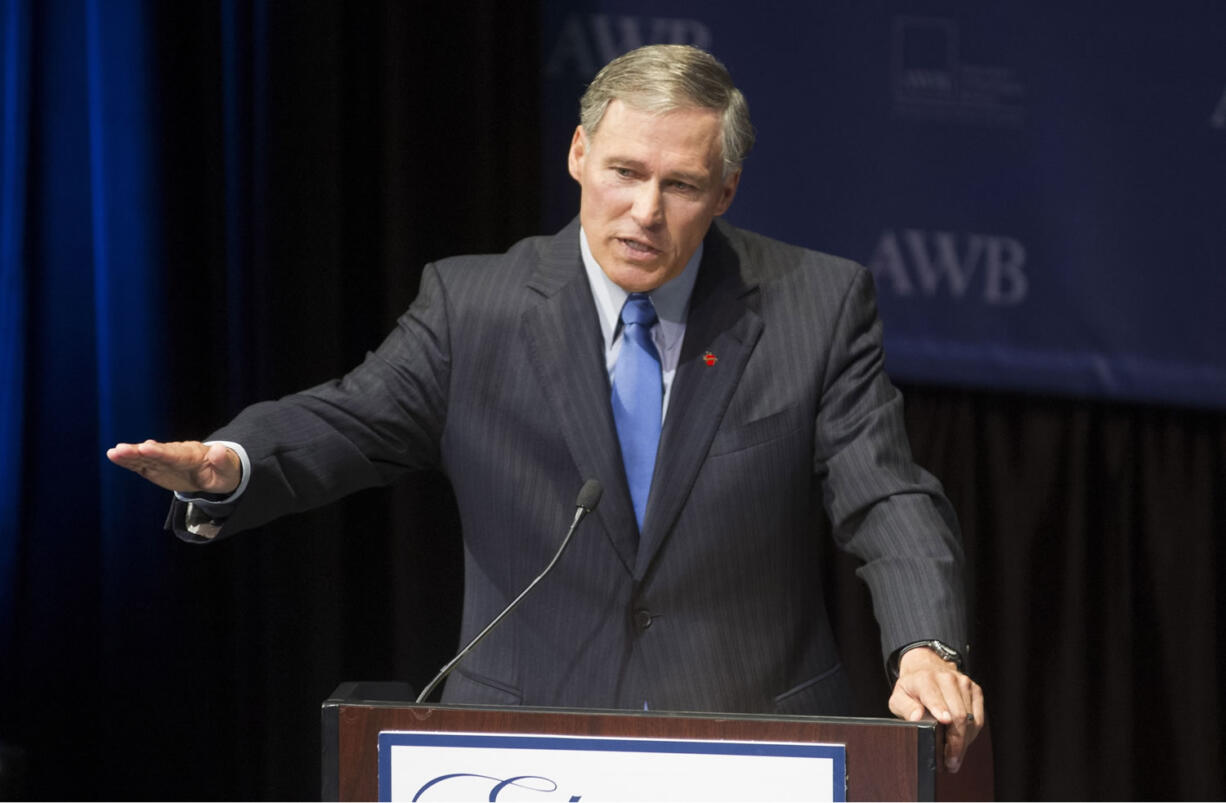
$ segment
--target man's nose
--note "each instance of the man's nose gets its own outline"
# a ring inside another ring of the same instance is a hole
[[[637,190],[631,210],[632,217],[636,223],[645,228],[651,227],[659,223],[663,219],[662,208],[662,198],[660,188],[651,182],[644,182]]]

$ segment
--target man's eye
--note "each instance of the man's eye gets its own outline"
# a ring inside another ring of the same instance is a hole
[[[633,177],[633,172],[631,169],[623,167],[614,167],[614,171],[619,177],[628,178]]]

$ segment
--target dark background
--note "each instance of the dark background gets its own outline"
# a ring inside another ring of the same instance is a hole
[[[564,170],[564,153],[541,160],[539,25],[533,6],[471,1],[415,7],[393,2],[285,4],[192,1],[170,4],[6,1],[5,76],[18,56],[19,114],[5,116],[25,147],[6,150],[4,223],[20,242],[17,284],[7,284],[7,418],[0,540],[0,796],[57,799],[305,799],[319,795],[319,704],[344,680],[406,680],[420,688],[456,648],[460,576],[456,516],[445,479],[426,474],[207,548],[185,546],[159,529],[167,498],[104,462],[103,449],[117,440],[197,438],[252,401],[284,394],[341,373],[374,347],[413,297],[423,264],[451,253],[498,251],[542,227],[541,170]],[[942,478],[963,524],[973,608],[973,671],[988,693],[999,795],[1004,798],[1214,798],[1226,795],[1223,741],[1223,566],[1218,537],[1226,523],[1226,417],[1221,412],[907,385],[907,417],[917,459]],[[886,686],[862,591],[843,559],[832,561],[830,592],[866,713],[884,713]]]

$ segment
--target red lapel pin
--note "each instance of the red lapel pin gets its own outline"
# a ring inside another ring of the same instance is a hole
[[[707,351],[703,356],[703,359],[706,365],[710,367],[715,365],[718,359],[711,351]]]

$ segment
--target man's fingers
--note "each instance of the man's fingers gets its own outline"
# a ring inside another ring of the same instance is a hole
[[[151,439],[138,444],[122,443],[107,451],[108,459],[120,466],[135,472],[154,483],[169,490],[185,492],[228,492],[236,488],[241,474],[237,459],[228,448],[220,445],[208,447],[196,441],[162,443]]]
[[[960,769],[967,750],[977,737],[984,725],[986,716],[982,691],[978,685],[968,679],[966,684],[962,684],[969,699],[964,712],[947,728],[946,737],[945,758],[947,769],[952,772],[956,772]]]
[[[153,460],[142,454],[138,446],[131,444],[119,444],[107,451],[107,457],[115,464],[133,471],[144,474],[157,466],[157,461]]]
[[[961,767],[966,748],[969,744],[967,731],[968,723],[964,719],[947,726],[945,734],[945,762],[947,770],[951,772],[957,772]]]
[[[951,772],[956,772],[961,768],[966,752],[977,737],[984,726],[982,704],[979,704],[980,713],[969,715],[957,721],[948,727],[946,731],[945,760],[947,769]]]
[[[127,462],[140,456],[138,448],[135,445],[126,443],[120,443],[115,446],[107,450],[107,455],[112,461],[122,465]]]
[[[937,686],[939,690],[940,700],[944,705],[947,717],[940,719],[945,724],[956,724],[965,719],[965,715],[970,711],[970,679],[964,674],[953,672],[944,672],[936,675]]]
[[[985,715],[982,689],[967,676],[951,669],[944,671],[916,671],[900,677],[890,700],[891,711],[901,718],[911,721],[920,720],[925,712],[946,726],[944,759],[948,770],[955,773],[960,769],[967,749],[977,736],[983,726]],[[917,717],[916,708],[921,712]]]
[[[914,722],[922,720],[928,712],[923,704],[897,685],[889,700],[890,711],[897,717],[904,720]]]
[[[956,716],[965,712],[952,672],[916,672],[900,678],[896,686],[896,693],[902,693],[920,705],[935,719],[943,724],[950,725]]]

